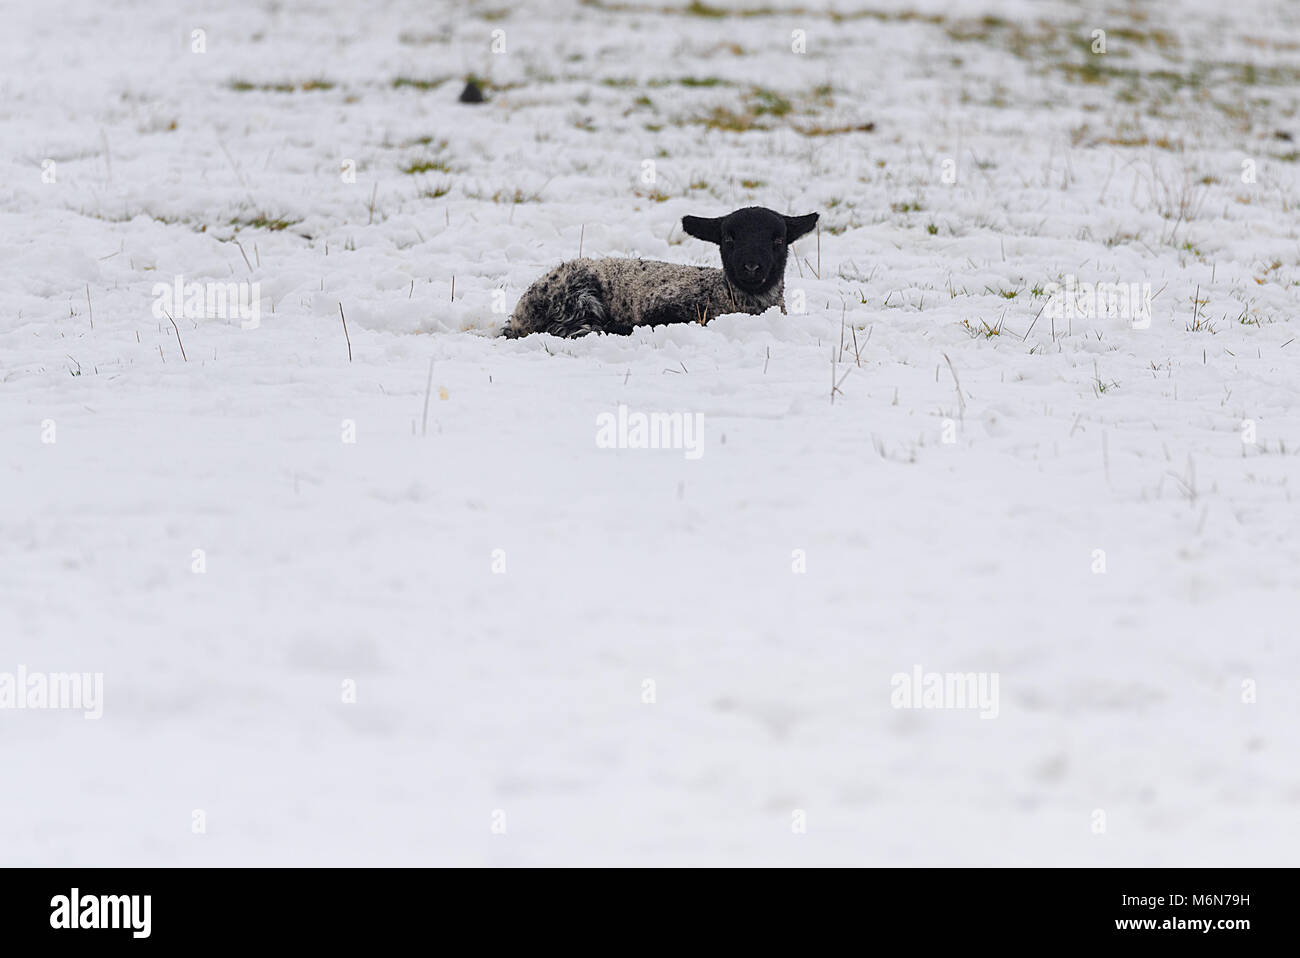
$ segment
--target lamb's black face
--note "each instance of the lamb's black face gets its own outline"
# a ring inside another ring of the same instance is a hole
[[[724,272],[733,285],[749,293],[760,294],[769,291],[783,279],[788,245],[814,228],[818,218],[816,213],[795,217],[789,217],[761,207],[749,207],[718,218],[682,217],[683,229],[690,235],[719,245]]]

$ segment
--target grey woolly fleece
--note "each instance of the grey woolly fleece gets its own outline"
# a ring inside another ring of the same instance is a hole
[[[569,337],[595,332],[628,333],[634,326],[689,322],[707,323],[719,315],[731,313],[760,314],[775,304],[785,313],[783,278],[762,294],[747,293],[729,283],[723,269],[672,264],[660,261],[616,258],[584,259],[568,261],[533,283],[520,299],[501,335],[513,339],[539,331]]]

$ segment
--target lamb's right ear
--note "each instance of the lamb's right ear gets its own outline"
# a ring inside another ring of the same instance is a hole
[[[705,218],[688,215],[682,218],[682,228],[688,234],[699,239],[716,244],[721,244],[721,217],[711,218]]]

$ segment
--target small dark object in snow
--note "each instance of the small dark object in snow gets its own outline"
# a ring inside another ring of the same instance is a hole
[[[459,97],[459,102],[464,103],[482,103],[486,101],[484,95],[478,84],[473,80],[468,80],[465,86]]]
[[[1274,137],[1279,140],[1290,142],[1293,140],[1293,136],[1288,132],[1279,130],[1275,132]]]

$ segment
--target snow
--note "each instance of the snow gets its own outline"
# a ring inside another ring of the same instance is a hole
[[[1288,4],[1191,0],[1141,6],[882,0],[873,7],[751,4],[744,18],[650,2],[164,4],[61,1],[40,9],[7,3],[0,49],[0,403],[0,671],[103,672],[103,718],[66,710],[0,710],[0,863],[21,865],[446,864],[1294,865],[1300,786],[1297,479],[1295,158],[1300,12]],[[679,219],[755,204],[822,215],[821,234],[798,242],[786,279],[808,310],[576,340],[491,338],[528,282],[577,251],[714,265],[716,253],[680,232]],[[998,675],[998,714],[892,707],[891,677],[916,669]],[[1107,317],[1051,320],[1041,289],[1066,278],[1150,285],[1150,328]],[[703,415],[703,454],[598,445],[598,416],[630,411]],[[154,284],[259,282],[262,320],[154,315]],[[486,77],[488,104],[456,104],[466,73]],[[694,121],[720,108],[757,127],[737,132]],[[1107,30],[1107,53],[1090,53],[1093,29]]]

